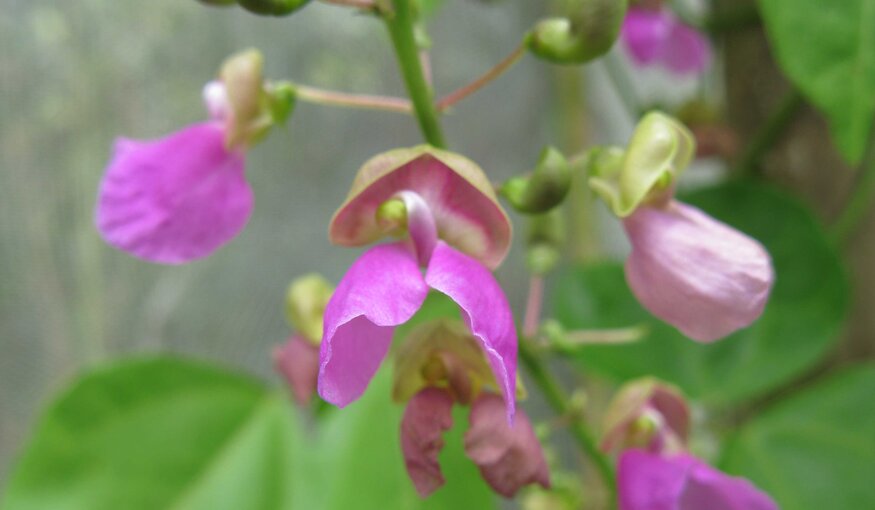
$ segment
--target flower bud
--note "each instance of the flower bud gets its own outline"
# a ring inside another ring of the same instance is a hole
[[[581,64],[592,60],[608,52],[618,37],[627,6],[627,0],[573,0],[568,18],[552,18],[541,21],[527,36],[526,43],[529,50],[538,57],[559,64]]]
[[[603,451],[614,452],[630,448],[641,448],[660,453],[676,453],[684,450],[688,439],[690,423],[690,412],[682,393],[674,386],[652,378],[647,378],[626,383],[612,400],[604,420],[604,435],[601,445]]]
[[[563,155],[553,147],[546,147],[542,152],[538,163],[534,171],[530,176],[513,178],[507,181],[501,188],[501,193],[511,204],[515,209],[523,213],[536,214],[547,212],[561,203],[568,194],[571,183],[571,171],[568,163]]]
[[[334,290],[333,286],[320,275],[313,273],[295,279],[290,285],[287,290],[285,307],[286,317],[292,328],[299,332],[310,342],[317,345],[321,342],[323,329],[323,317],[325,308]]]
[[[221,6],[219,7],[230,6],[236,4],[238,0],[197,0],[201,3],[212,6]]]
[[[550,272],[561,259],[562,249],[565,243],[565,226],[564,217],[559,209],[554,209],[549,212],[543,214],[531,216],[529,226],[526,260],[529,270],[536,275],[543,275]]]
[[[659,112],[653,112],[646,115],[639,123],[621,160],[615,151],[595,156],[606,159],[590,166],[590,186],[609,206],[617,216],[624,218],[633,213],[640,205],[665,203],[670,199],[676,179],[691,161],[695,151],[694,138],[687,128],[671,117]]]
[[[302,407],[309,403],[317,388],[317,379],[319,368],[319,348],[308,339],[298,335],[292,335],[285,344],[276,347],[273,352],[274,369],[282,375],[291,391],[296,403]]]
[[[240,5],[245,9],[256,14],[262,15],[281,16],[288,15],[307,4],[310,0],[237,0]]]

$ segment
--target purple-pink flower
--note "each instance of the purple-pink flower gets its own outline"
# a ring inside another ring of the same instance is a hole
[[[762,314],[774,282],[774,274],[769,254],[761,244],[752,238],[716,220],[694,207],[672,200],[663,205],[642,205],[622,221],[632,245],[632,251],[626,263],[626,278],[635,296],[654,315],[673,325],[690,338],[704,342],[714,341],[750,324]]]
[[[282,375],[291,391],[295,401],[300,406],[305,406],[309,403],[317,388],[317,379],[319,368],[319,346],[300,335],[295,333],[285,343],[275,348],[273,352],[273,358],[275,369]]]
[[[744,478],[729,476],[713,468],[696,458],[686,454],[670,455],[661,455],[638,450],[628,450],[620,457],[618,469],[619,510],[778,510],[778,506],[770,497]]]
[[[505,295],[485,263],[497,264],[505,255],[510,236],[510,227],[482,171],[471,162],[454,154],[427,147],[417,147],[383,154],[367,163],[359,173],[349,198],[334,217],[331,228],[332,238],[347,244],[361,244],[389,234],[403,233],[407,240],[370,247],[347,271],[325,309],[318,389],[324,400],[343,407],[360,397],[388,352],[395,327],[409,320],[419,309],[430,291],[435,290],[451,298],[460,307],[462,320],[483,351],[506,402],[508,421],[512,419],[515,409],[514,389],[516,381],[517,335],[511,311]]]
[[[633,6],[628,9],[622,28],[621,38],[633,61],[641,66],[658,65],[678,74],[698,73],[705,69],[711,59],[711,49],[708,41],[702,33],[684,24],[667,8],[654,8],[643,6]]]

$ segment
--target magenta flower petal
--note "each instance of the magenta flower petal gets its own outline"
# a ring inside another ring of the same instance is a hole
[[[646,65],[653,63],[659,58],[662,53],[664,44],[672,29],[672,19],[665,11],[636,7],[629,7],[622,28],[621,37],[632,58],[637,64]]]
[[[446,483],[439,465],[438,457],[444,445],[442,434],[452,426],[452,412],[453,400],[447,391],[435,388],[425,388],[414,396],[408,403],[401,422],[400,433],[401,445],[407,471],[419,495],[425,498]]]
[[[319,346],[308,341],[299,335],[294,335],[285,343],[274,350],[273,356],[275,368],[285,379],[291,390],[297,404],[304,406],[309,403],[316,389],[319,366]]]
[[[706,37],[697,30],[677,21],[671,27],[671,31],[662,49],[661,60],[668,69],[678,74],[693,74],[703,71],[710,62],[711,58],[710,44]]]
[[[672,202],[664,208],[640,207],[623,222],[632,245],[632,251],[626,263],[626,276],[631,289],[643,306],[656,316],[674,326],[690,338],[705,342],[714,341],[750,324],[762,314],[773,284],[774,276],[770,256],[760,243],[744,234],[712,218],[698,209],[678,202]]]
[[[513,497],[520,488],[531,483],[538,483],[545,488],[550,488],[549,471],[541,447],[528,418],[521,409],[517,414],[515,420],[511,426],[506,419],[506,407],[504,401],[496,395],[485,392],[473,403],[469,417],[470,427],[465,434],[465,452],[477,464],[484,479],[498,493],[508,498]]]
[[[253,200],[252,192],[244,176],[244,153],[225,149],[224,131],[220,124],[209,122],[193,125],[159,140],[142,142],[122,139],[117,141],[114,154],[101,183],[96,213],[96,224],[101,234],[108,243],[135,256],[154,262],[169,264],[178,264],[207,256],[234,237],[245,225],[252,210]]]
[[[323,338],[321,346],[318,391],[324,400],[342,407],[357,399],[364,391],[388,351],[395,326],[405,322],[420,308],[428,292],[428,287],[425,283],[414,255],[401,243],[374,246],[366,252],[349,268],[325,308]]]
[[[745,479],[727,475],[688,455],[680,455],[668,457],[636,450],[627,450],[620,459],[618,470],[618,485],[621,510],[779,510],[771,498]]]
[[[465,323],[482,347],[507,404],[507,419],[512,422],[515,409],[515,394],[517,359],[517,335],[511,310],[503,291],[490,271],[473,258],[455,250],[440,240],[434,249],[425,279],[428,286],[447,295],[460,306]]]

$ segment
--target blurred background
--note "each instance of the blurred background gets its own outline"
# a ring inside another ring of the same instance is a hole
[[[315,270],[336,282],[360,251],[331,247],[326,236],[327,221],[345,196],[354,173],[368,157],[391,148],[421,143],[413,119],[400,115],[299,104],[287,128],[278,130],[248,155],[248,175],[256,196],[256,209],[245,232],[210,258],[180,267],[153,266],[111,249],[99,239],[92,220],[97,187],[115,137],[154,138],[206,117],[200,91],[229,53],[255,46],[265,53],[266,77],[348,92],[404,95],[384,27],[349,10],[315,3],[289,19],[258,18],[238,9],[210,9],[192,0],[4,0],[0,25],[0,487],[38,412],[75,372],[103,360],[132,353],[170,351],[218,361],[272,379],[270,350],[290,333],[281,313],[285,288],[291,278]],[[495,182],[530,169],[545,143],[569,150],[594,142],[624,142],[634,123],[613,92],[601,64],[565,71],[527,57],[513,71],[445,117],[444,126],[452,148],[478,162]],[[646,74],[633,84],[644,100],[673,101],[690,93],[705,96],[726,110],[728,122],[744,146],[790,88],[775,65],[757,19],[719,35],[718,48],[724,52],[709,80],[676,83],[657,73]],[[429,25],[436,91],[445,93],[461,86],[505,56],[548,7],[547,2],[450,0]],[[822,116],[801,103],[789,127],[763,159],[761,176],[803,199],[825,224],[837,215],[853,184],[854,175],[833,150]],[[855,295],[853,310],[840,341],[816,371],[835,363],[873,358],[875,331],[875,240],[870,217],[842,248]],[[520,250],[497,273],[516,311],[521,311],[526,287]],[[714,181],[727,165],[713,159],[693,173],[690,182]],[[602,242],[614,253],[625,249],[615,223],[603,221]],[[556,105],[568,96],[584,98],[589,107],[571,112]],[[590,257],[584,244],[575,257]],[[724,0],[715,4],[742,5],[738,0]]]

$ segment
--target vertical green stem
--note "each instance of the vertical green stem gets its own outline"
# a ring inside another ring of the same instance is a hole
[[[754,173],[758,169],[761,159],[767,152],[780,138],[804,104],[804,99],[800,92],[795,88],[786,94],[776,109],[755,134],[736,165],[733,172],[737,177],[744,177]]]
[[[870,136],[866,155],[858,171],[858,176],[850,197],[843,210],[831,228],[830,234],[836,243],[844,243],[850,238],[870,210],[875,199],[875,130]]]
[[[415,113],[424,137],[429,144],[439,148],[446,147],[437,112],[433,99],[433,92],[426,79],[419,56],[419,52],[414,35],[414,17],[411,8],[410,0],[392,0],[394,12],[386,14],[386,24],[394,47],[401,72],[413,105]]]
[[[519,344],[519,352],[521,360],[531,378],[544,395],[549,405],[560,415],[567,415],[573,411],[568,397],[556,379],[549,371],[541,358],[527,339],[521,338]],[[595,439],[585,423],[579,420],[574,420],[571,425],[570,430],[574,439],[590,458],[598,471],[607,489],[609,502],[607,509],[617,509],[617,490],[614,471],[610,463],[603,453],[598,449]]]

